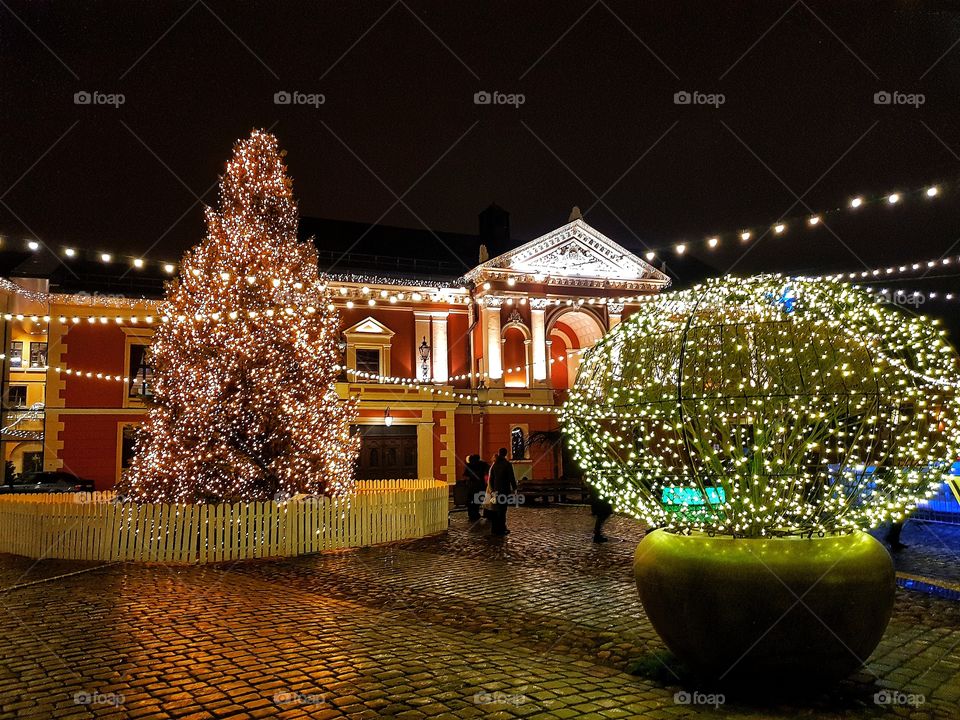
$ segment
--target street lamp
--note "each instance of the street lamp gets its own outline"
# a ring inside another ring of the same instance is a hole
[[[422,378],[425,381],[429,380],[430,376],[429,369],[430,347],[425,336],[419,348],[419,354],[422,362],[421,366]]]

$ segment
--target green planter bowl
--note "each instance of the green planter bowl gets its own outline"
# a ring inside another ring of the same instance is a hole
[[[762,678],[768,688],[834,683],[861,667],[879,643],[891,615],[895,592],[895,575],[892,561],[884,546],[864,531],[837,537],[747,539],[694,533],[687,536],[656,530],[648,534],[636,549],[634,569],[641,602],[655,630],[673,653],[701,678],[733,684],[753,683]]]

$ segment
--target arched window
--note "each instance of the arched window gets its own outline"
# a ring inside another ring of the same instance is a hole
[[[513,427],[511,431],[511,441],[512,459],[517,460],[525,459],[526,455],[526,448],[525,437],[523,429],[519,427]]]

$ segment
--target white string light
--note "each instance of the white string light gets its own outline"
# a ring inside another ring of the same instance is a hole
[[[914,195],[929,199],[938,198],[942,193],[942,184],[930,184],[908,191],[891,191],[871,200],[859,195],[852,197],[845,206],[822,211],[806,217],[805,223],[808,228],[815,228],[823,224],[824,216],[835,214],[848,210],[858,210],[872,203],[884,203],[888,205],[901,205],[908,196]],[[418,286],[453,289],[465,284],[461,279],[449,283],[387,276],[355,274],[329,274],[329,278],[334,282],[363,283],[370,285],[399,286]],[[124,259],[138,269],[155,267],[170,276],[176,271],[176,265],[166,261],[148,261],[143,258],[107,252],[96,253],[65,246],[62,250],[63,255],[71,259],[79,258],[96,259],[105,264],[111,263],[115,257]],[[679,255],[685,254],[690,248],[690,242],[684,241],[668,245],[663,248],[647,251],[644,256],[651,262],[668,249]],[[785,234],[794,219],[799,222],[802,218],[783,218],[775,223],[755,225],[761,235],[765,229],[777,235]],[[714,233],[703,240],[707,249],[714,250],[722,244],[722,237],[728,233]],[[734,233],[743,243],[760,236],[751,229],[743,228]],[[40,247],[37,240],[27,240],[27,247],[35,251]],[[489,290],[488,284],[484,284],[483,289]]]
[[[858,271],[827,274],[813,277],[826,280],[854,280],[872,278],[890,277],[902,275],[907,275],[919,272],[925,272],[929,270],[956,265],[960,266],[960,256],[942,256],[934,259],[928,259],[881,267],[874,267]]]

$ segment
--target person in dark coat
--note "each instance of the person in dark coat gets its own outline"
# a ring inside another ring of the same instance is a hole
[[[598,543],[608,542],[608,538],[603,534],[602,529],[604,523],[613,513],[613,509],[612,505],[608,500],[601,498],[597,490],[591,486],[590,491],[591,514],[595,517],[594,533],[593,542]]]
[[[515,495],[517,484],[512,464],[507,459],[507,448],[500,448],[495,461],[490,470],[490,492],[495,494],[496,502],[491,513],[492,535],[504,536],[510,532],[506,527],[506,515],[509,504],[516,502]]]
[[[889,545],[892,552],[898,552],[909,547],[901,541],[901,533],[906,520],[893,522],[887,530],[884,539]]]
[[[468,518],[472,521],[478,521],[481,516],[480,510],[487,484],[487,475],[490,469],[490,465],[482,460],[478,454],[469,456],[464,472],[464,478],[466,482],[468,495],[467,506]]]

